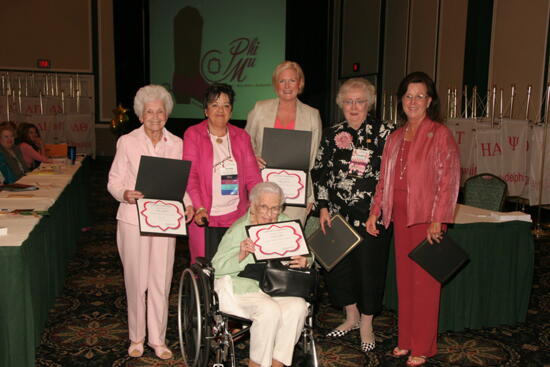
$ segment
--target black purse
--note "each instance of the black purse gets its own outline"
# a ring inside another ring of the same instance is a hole
[[[318,271],[314,268],[291,268],[284,265],[278,260],[272,260],[267,262],[264,273],[259,283],[261,291],[273,297],[283,297],[287,296],[300,297],[310,301],[314,300],[316,293],[316,289],[318,277]]]

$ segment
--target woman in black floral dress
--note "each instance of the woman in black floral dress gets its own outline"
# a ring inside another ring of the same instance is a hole
[[[360,329],[361,347],[365,353],[375,348],[375,338],[372,326],[373,315],[379,313],[381,309],[384,287],[390,235],[380,225],[380,235],[375,238],[366,232],[365,223],[369,215],[370,204],[378,180],[384,143],[393,126],[370,117],[367,113],[376,102],[375,87],[364,78],[353,78],[346,81],[340,88],[336,101],[344,114],[346,120],[326,129],[311,173],[314,185],[317,209],[319,210],[321,227],[324,231],[326,225],[331,226],[331,217],[337,214],[342,215],[347,221],[365,240],[361,243],[326,275],[327,286],[332,303],[338,307],[344,307],[346,314],[346,320],[326,336],[333,337],[341,337],[353,330]]]

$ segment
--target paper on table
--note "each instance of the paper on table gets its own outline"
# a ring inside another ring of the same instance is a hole
[[[459,224],[463,224],[484,222],[491,223],[495,223],[511,221],[519,221],[532,222],[530,215],[519,211],[511,212],[500,212],[483,209],[461,204],[457,204],[455,211],[454,223]]]

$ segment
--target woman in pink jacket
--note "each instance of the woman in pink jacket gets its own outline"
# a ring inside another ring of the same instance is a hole
[[[167,158],[182,159],[182,140],[169,132],[164,127],[173,106],[173,99],[164,87],[156,85],[148,85],[138,91],[134,100],[134,110],[143,126],[123,136],[117,141],[117,150],[109,173],[108,190],[114,198],[120,202],[117,214],[117,244],[124,270],[124,277],[127,299],[129,336],[131,343],[127,353],[132,357],[140,357],[143,353],[147,325],[148,344],[159,358],[168,359],[172,357],[172,353],[165,343],[168,312],[168,300],[172,276],[175,248],[175,237],[141,236],[138,224],[136,199],[143,198],[143,194],[135,189],[136,181],[141,155]],[[186,198],[186,217],[190,219],[193,215],[193,209]]]
[[[398,344],[393,351],[392,355],[399,358],[409,354],[407,366],[418,366],[426,364],[427,358],[437,354],[437,336],[440,288],[440,284],[407,256],[424,239],[435,246],[441,239],[446,223],[453,223],[454,211],[459,188],[460,170],[459,150],[449,129],[441,123],[439,98],[434,83],[429,76],[422,72],[414,72],[405,77],[398,87],[398,115],[405,124],[389,136],[383,152],[381,173],[366,225],[368,233],[377,236],[376,223],[380,215],[386,228],[393,220],[394,230],[398,299]]]
[[[206,120],[187,129],[184,135],[183,159],[191,161],[192,163],[187,189],[196,210],[194,221],[189,227],[189,241],[191,262],[195,262],[196,257],[205,256],[211,260],[225,232],[236,220],[246,213],[248,206],[248,194],[255,185],[262,181],[249,135],[245,130],[229,124],[235,95],[233,89],[228,84],[212,84],[206,91],[203,103]]]

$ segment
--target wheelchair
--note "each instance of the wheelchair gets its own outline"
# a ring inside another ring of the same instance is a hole
[[[214,270],[210,263],[204,258],[197,258],[197,262],[184,270],[180,279],[178,297],[178,329],[180,349],[184,360],[188,367],[235,367],[235,341],[248,331],[252,321],[234,315],[230,315],[220,311],[217,294],[214,290]],[[301,349],[304,359],[301,364],[305,363],[308,367],[318,367],[318,360],[313,333],[313,316],[312,305],[309,305],[308,314],[298,345]],[[228,326],[231,319],[243,324],[242,330],[232,334]]]

